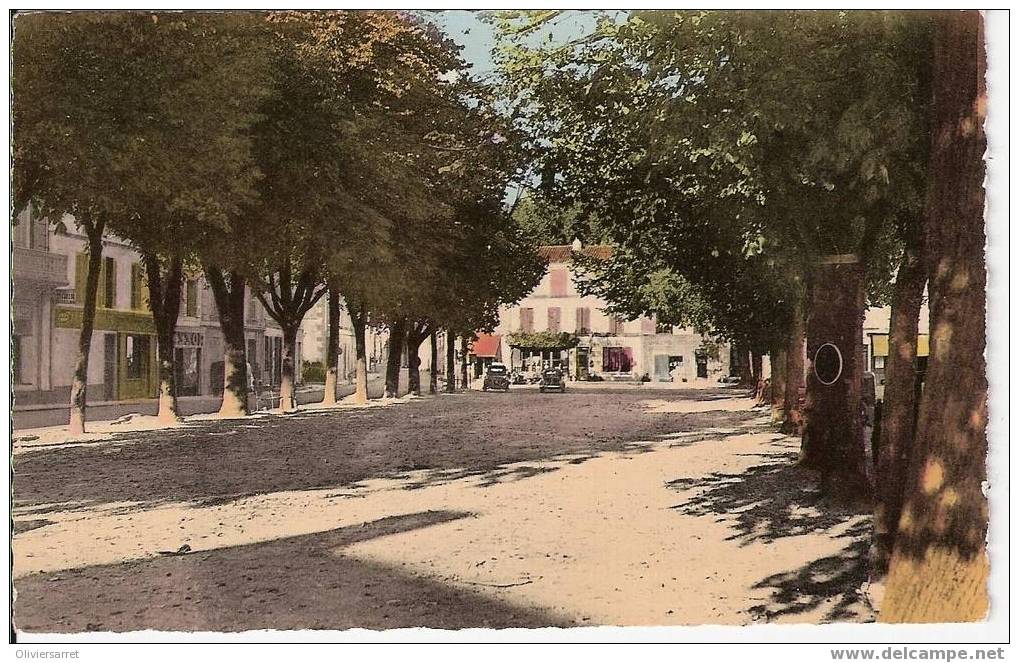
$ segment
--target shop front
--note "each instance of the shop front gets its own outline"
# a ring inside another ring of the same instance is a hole
[[[96,310],[94,328],[97,336],[103,337],[103,398],[109,400],[124,400],[156,397],[158,385],[158,368],[156,356],[156,338],[152,317],[147,313],[100,308]],[[58,329],[80,329],[82,320],[82,308],[58,305],[54,312],[54,327]]]
[[[176,392],[178,396],[198,396],[201,392],[201,378],[203,335],[200,331],[176,331],[174,339],[174,364]]]
[[[558,368],[572,379],[579,375],[576,364],[576,354],[574,350],[578,345],[578,337],[566,332],[516,332],[508,335],[507,339],[511,349],[510,368],[524,373],[537,373],[546,368]]]

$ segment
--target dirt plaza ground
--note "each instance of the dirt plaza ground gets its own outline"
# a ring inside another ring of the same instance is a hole
[[[795,465],[799,441],[776,432],[765,412],[735,389],[618,389],[545,394],[527,390],[403,399],[389,404],[227,421],[205,420],[166,430],[118,433],[76,445],[48,444],[14,450],[14,520],[15,625],[31,632],[291,629],[525,627],[595,625],[749,624],[768,622],[869,621],[873,616],[860,590],[865,580],[870,515],[821,503],[813,477]]]

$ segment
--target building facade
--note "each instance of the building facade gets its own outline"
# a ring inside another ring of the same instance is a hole
[[[882,400],[886,378],[885,368],[889,350],[889,331],[891,312],[891,307],[886,306],[866,309],[863,326],[863,351],[868,371],[874,375],[877,398]],[[915,362],[919,381],[923,381],[926,371],[929,353],[929,309],[925,302],[921,307],[918,325],[918,333]]]
[[[583,246],[576,242],[572,245],[543,246],[539,250],[549,267],[536,289],[517,304],[501,309],[499,325],[492,335],[482,335],[474,345],[475,374],[480,373],[487,362],[500,361],[521,372],[532,372],[548,366],[560,366],[572,379],[635,380],[643,378],[659,382],[678,382],[717,378],[728,373],[728,347],[707,339],[692,330],[659,326],[653,318],[626,320],[606,312],[607,302],[593,296],[579,294],[572,262],[575,252],[591,257],[606,259],[612,254],[609,246]]]
[[[18,406],[68,402],[77,357],[87,265],[86,238],[76,233],[73,217],[64,217],[60,233],[44,219],[35,218],[30,208],[22,212],[13,228],[13,312],[14,318],[13,363],[15,397]],[[91,344],[86,394],[91,402],[155,398],[158,387],[155,328],[149,306],[141,255],[132,247],[114,236],[105,236],[94,329]],[[224,342],[212,293],[201,274],[189,274],[185,281],[175,337],[175,367],[178,396],[216,395],[222,393]],[[283,333],[250,291],[245,295],[247,358],[257,382],[269,388],[279,385],[282,365]],[[297,353],[300,360],[302,340],[299,332]]]
[[[326,353],[328,338],[328,306],[327,297],[323,296],[307,313],[302,324],[304,332],[304,357],[306,361],[328,364]],[[338,352],[336,359],[336,364],[340,381],[350,383],[354,381],[356,366],[356,352],[353,325],[348,311],[341,298]],[[388,335],[385,331],[372,327],[367,327],[365,335],[368,373],[378,373],[386,357]]]

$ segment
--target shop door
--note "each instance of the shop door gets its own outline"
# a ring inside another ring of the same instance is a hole
[[[117,334],[104,334],[103,394],[104,393],[103,399],[109,401],[117,398],[116,389],[118,380],[117,367]]]
[[[589,348],[583,347],[578,347],[576,355],[577,365],[577,380],[587,380],[589,376]]]
[[[155,384],[154,337],[143,334],[129,334],[120,334],[119,363],[119,370],[120,374],[118,399],[123,400],[137,398],[150,398],[155,396]]]
[[[708,378],[707,362],[707,358],[706,354],[698,352],[695,357],[696,361],[697,378]]]
[[[654,361],[655,379],[659,381],[669,381],[670,365],[670,357],[667,355],[654,355]]]
[[[199,375],[201,363],[201,349],[196,347],[181,347],[175,348],[174,367],[176,392],[178,396],[199,396]]]

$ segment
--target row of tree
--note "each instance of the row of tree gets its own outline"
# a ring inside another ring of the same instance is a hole
[[[334,401],[340,305],[344,301],[355,329],[357,401],[367,399],[365,332],[368,326],[387,326],[390,333],[386,394],[397,394],[401,350],[410,357],[410,390],[419,392],[418,347],[435,334],[470,336],[493,323],[499,305],[522,297],[536,284],[544,266],[502,206],[506,185],[521,172],[521,142],[508,118],[497,111],[492,90],[470,78],[458,47],[423,17],[398,11],[183,13],[123,12],[27,13],[16,16],[13,55],[14,202],[17,210],[29,205],[54,221],[70,215],[87,239],[88,263],[78,361],[71,391],[71,432],[84,431],[88,364],[105,234],[111,233],[130,242],[142,255],[158,343],[160,418],[178,417],[173,365],[174,335],[185,274],[202,270],[213,294],[225,342],[223,416],[248,412],[248,381],[244,334],[246,292],[253,293],[284,332],[281,406],[293,403],[296,339],[304,315],[326,294],[329,302],[327,401]]]
[[[524,216],[548,232],[608,240],[616,249],[611,262],[586,262],[587,290],[606,297],[618,313],[692,325],[731,341],[753,368],[768,354],[772,368],[772,397],[787,430],[802,430],[801,463],[820,472],[824,491],[836,499],[871,500],[877,480],[874,576],[890,575],[881,617],[892,622],[978,619],[986,613],[985,425],[983,211],[983,49],[979,13],[658,11],[604,12],[587,35],[557,33],[558,11],[492,13],[499,39],[498,65],[516,120],[530,135],[538,192]],[[877,458],[871,458],[860,415],[864,364],[860,348],[865,307],[892,304],[884,413]],[[931,356],[921,402],[915,396],[918,320],[925,288],[930,296]],[[826,344],[838,349],[833,380],[823,374],[820,358]]]

